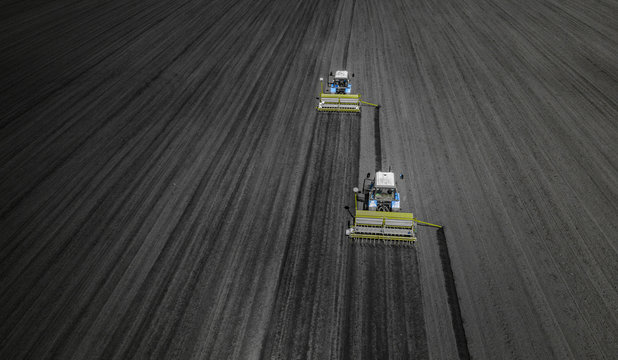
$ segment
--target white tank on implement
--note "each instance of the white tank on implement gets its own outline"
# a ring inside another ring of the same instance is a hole
[[[375,186],[381,188],[390,188],[394,189],[396,187],[395,182],[395,176],[393,172],[376,172],[375,182]]]
[[[342,70],[340,70],[335,72],[335,79],[348,79],[348,71]]]

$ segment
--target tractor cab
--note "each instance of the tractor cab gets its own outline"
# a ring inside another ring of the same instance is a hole
[[[340,71],[335,71],[334,78],[332,73],[330,73],[330,78],[333,80],[328,82],[330,93],[335,94],[351,94],[351,84],[349,80],[349,75],[348,71]],[[354,74],[351,75],[354,76]]]
[[[400,211],[400,196],[396,186],[394,173],[390,172],[376,172],[375,179],[366,186],[365,187],[367,210],[374,211]]]

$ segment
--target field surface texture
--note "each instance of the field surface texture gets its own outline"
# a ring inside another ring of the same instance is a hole
[[[610,0],[295,0],[137,0],[3,1],[0,22],[0,359],[614,359],[618,358],[618,2]],[[444,228],[420,227],[415,246],[350,243],[344,234],[354,203],[352,190],[369,173],[390,168],[405,175],[399,182],[403,209]],[[364,107],[361,114],[328,114],[316,112],[319,78],[341,68],[354,72],[353,91],[381,108]]]

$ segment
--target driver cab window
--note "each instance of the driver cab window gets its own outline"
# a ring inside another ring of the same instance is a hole
[[[394,198],[393,190],[391,189],[387,189],[377,188],[375,192],[375,198],[378,199],[385,199]]]

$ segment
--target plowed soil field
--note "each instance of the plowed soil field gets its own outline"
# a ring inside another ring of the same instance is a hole
[[[615,1],[531,0],[347,0],[61,1],[4,2],[0,16],[0,353],[1,359],[306,359],[613,359],[618,358],[618,5]],[[390,169],[405,176],[399,183],[404,210],[445,228],[420,227],[414,246],[352,243],[344,236],[354,199],[352,191],[368,173]],[[355,73],[352,90],[381,108],[364,107],[361,114],[317,113],[318,79],[343,68]]]

